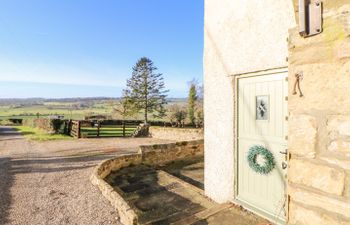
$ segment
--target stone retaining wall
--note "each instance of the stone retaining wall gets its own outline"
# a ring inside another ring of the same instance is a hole
[[[90,178],[92,184],[99,188],[105,198],[109,200],[113,207],[119,212],[120,222],[126,225],[131,225],[138,224],[138,217],[131,207],[116,190],[107,183],[104,179],[112,172],[129,166],[142,164],[153,165],[159,165],[167,162],[192,156],[203,155],[203,140],[196,141],[191,141],[157,145],[141,146],[137,154],[125,155],[104,161],[95,168]]]
[[[124,224],[129,225],[137,224],[137,216],[131,207],[114,188],[109,185],[104,179],[106,177],[113,171],[116,171],[122,168],[127,167],[133,165],[137,165],[141,163],[141,154],[133,154],[131,155],[126,155],[104,161],[95,168],[90,178],[92,184],[98,187],[102,193],[102,194],[111,204],[119,213],[120,222]]]
[[[150,134],[153,138],[160,139],[170,140],[179,141],[198,140],[204,138],[204,134],[203,129],[189,128],[179,128],[161,127],[157,127],[151,126],[150,129]]]
[[[288,178],[289,182],[288,188],[289,202],[289,224],[294,225],[330,225],[337,224],[341,225],[350,224],[350,99],[349,95],[350,85],[350,4],[348,0],[333,1],[327,0],[324,3],[324,30],[322,34],[307,38],[302,38],[298,33],[298,28],[290,29],[289,46],[289,108],[290,116],[289,121],[288,148],[290,155]],[[296,73],[302,72],[304,77],[301,83],[304,98],[292,93]]]
[[[149,165],[155,165],[164,164],[173,161],[173,160],[202,155],[204,154],[204,140],[197,140],[195,141],[187,141],[179,142],[168,144],[164,144],[145,146],[140,146],[139,152],[142,156],[142,163]]]

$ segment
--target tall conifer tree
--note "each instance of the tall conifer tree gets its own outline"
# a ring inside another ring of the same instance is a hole
[[[188,100],[188,117],[192,125],[195,125],[195,121],[196,119],[195,114],[196,106],[196,102],[198,98],[197,93],[196,83],[192,81],[190,85]]]
[[[126,90],[129,94],[129,99],[135,109],[139,112],[143,112],[145,124],[148,122],[148,117],[151,113],[152,115],[160,117],[164,116],[165,109],[164,105],[168,103],[166,99],[168,90],[165,89],[165,85],[164,80],[162,74],[157,72],[157,68],[153,64],[153,62],[148,58],[144,57],[139,59],[136,64],[133,68],[132,77],[127,80],[127,88]]]

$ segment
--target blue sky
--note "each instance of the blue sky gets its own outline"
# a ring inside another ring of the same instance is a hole
[[[159,70],[164,76],[170,97],[183,97],[187,95],[187,82],[195,78],[202,82],[203,16],[203,0],[197,0],[50,0],[0,0],[0,98],[19,97],[87,97],[97,96],[118,97],[125,86],[126,80],[131,74],[131,69],[139,57],[146,56],[152,59]]]

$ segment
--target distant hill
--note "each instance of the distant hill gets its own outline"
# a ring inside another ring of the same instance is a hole
[[[25,106],[32,105],[43,105],[43,104],[48,102],[55,103],[87,103],[105,101],[117,101],[121,99],[119,98],[103,97],[86,97],[84,98],[79,97],[75,98],[0,98],[0,106],[17,105]],[[182,102],[186,101],[186,98],[168,98],[169,103],[170,102]]]
[[[56,98],[52,99],[40,98],[29,98],[23,99],[16,98],[0,99],[0,120],[12,118],[35,118],[39,116],[44,117],[52,115],[62,115],[70,119],[83,119],[87,116],[96,115],[115,116],[114,108],[117,102],[121,98],[95,97],[91,97],[87,98],[62,98],[58,99]],[[168,103],[169,108],[173,104],[184,105],[186,104],[186,98],[168,98],[169,105]],[[142,119],[142,114],[135,116],[136,119]]]

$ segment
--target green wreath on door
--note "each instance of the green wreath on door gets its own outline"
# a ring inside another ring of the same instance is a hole
[[[248,152],[247,158],[249,165],[249,167],[257,173],[266,175],[270,173],[274,168],[276,164],[275,161],[273,154],[267,149],[264,147],[260,145],[255,145],[250,148]],[[257,158],[259,154],[260,155],[264,158],[265,162],[262,166],[257,162]]]

